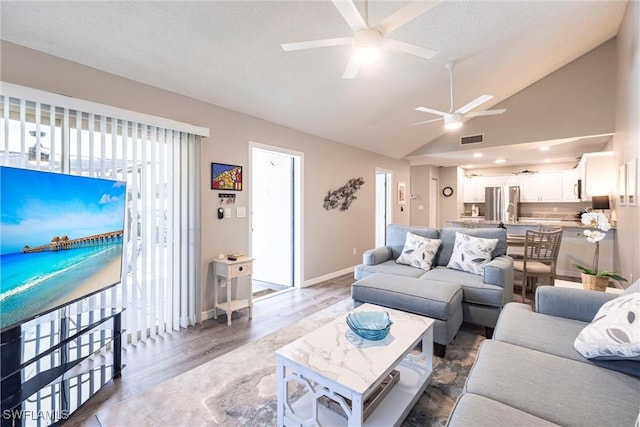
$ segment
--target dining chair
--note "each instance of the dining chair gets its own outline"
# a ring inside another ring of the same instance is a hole
[[[559,228],[552,231],[541,231],[527,230],[525,235],[523,259],[518,259],[514,260],[514,271],[522,273],[522,297],[524,303],[526,292],[527,284],[531,283],[531,290],[535,293],[538,278],[543,277],[549,277],[553,285],[556,275],[556,267],[559,250],[562,237],[562,229]]]

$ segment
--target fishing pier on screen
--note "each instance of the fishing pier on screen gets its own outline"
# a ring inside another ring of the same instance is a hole
[[[59,237],[59,236],[54,237],[49,244],[39,246],[31,247],[27,245],[23,248],[22,253],[27,253],[64,250],[82,247],[104,245],[118,242],[123,236],[124,230],[110,232],[97,234],[89,236],[74,239],[70,239],[66,236]]]

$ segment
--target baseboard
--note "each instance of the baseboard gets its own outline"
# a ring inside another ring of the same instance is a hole
[[[314,278],[304,281],[301,287],[306,287],[314,285],[320,283],[324,281],[330,280],[340,276],[354,272],[355,266],[351,266],[342,270],[334,272],[318,277]]]

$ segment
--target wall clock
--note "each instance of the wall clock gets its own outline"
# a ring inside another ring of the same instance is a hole
[[[449,197],[453,195],[453,191],[452,187],[448,186],[443,188],[442,193],[445,197]]]

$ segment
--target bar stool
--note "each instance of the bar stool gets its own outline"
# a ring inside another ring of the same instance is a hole
[[[549,277],[553,285],[556,274],[556,266],[559,249],[562,237],[562,229],[559,228],[552,231],[539,231],[527,230],[525,235],[524,244],[524,252],[522,260],[518,259],[514,260],[514,271],[522,273],[522,294],[523,302],[525,301],[526,289],[528,282],[531,281],[532,292],[534,292],[538,277]]]

